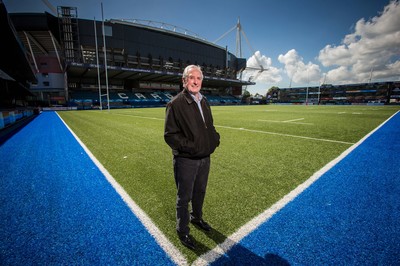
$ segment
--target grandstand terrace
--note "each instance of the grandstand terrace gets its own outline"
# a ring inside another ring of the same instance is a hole
[[[29,89],[29,83],[36,82],[36,78],[27,58],[27,52],[25,48],[21,43],[17,35],[14,27],[10,19],[6,9],[2,1],[0,1],[0,30],[1,34],[0,51],[0,136],[0,144],[3,142],[17,130],[31,120],[34,116],[34,108],[30,106],[28,101],[33,99],[33,95]]]
[[[161,106],[182,89],[181,74],[184,68],[190,64],[200,65],[204,71],[203,91],[213,104],[235,104],[242,93],[242,86],[251,85],[255,83],[238,79],[238,75],[246,66],[246,59],[238,58],[223,47],[216,45],[188,32],[166,24],[134,20],[120,20],[114,19],[103,21],[80,19],[78,15],[78,9],[74,7],[59,7],[57,16],[47,13],[16,13],[10,15],[20,39],[29,53],[29,60],[36,72],[37,84],[32,84],[31,89],[43,106],[67,106],[82,109],[89,109],[107,106],[108,99],[111,108]]]
[[[400,104],[400,81],[391,81],[389,82],[375,82],[371,83],[349,84],[340,85],[324,84],[317,86],[290,88],[286,88],[274,89],[267,93],[267,97],[271,102],[278,103],[301,104],[341,104],[345,105],[364,104],[376,104],[380,105],[387,104]]]

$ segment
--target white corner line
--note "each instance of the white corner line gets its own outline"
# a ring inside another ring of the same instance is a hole
[[[285,207],[288,203],[292,201],[316,181],[324,174],[327,172],[337,164],[355,149],[399,112],[399,110],[376,128],[369,133],[356,143],[315,173],[308,179],[286,195],[280,200],[260,214],[241,227],[234,233],[230,236],[222,243],[218,245],[213,249],[199,257],[196,261],[193,262],[193,265],[207,265],[215,261],[229,251],[233,246],[237,244],[245,237],[255,230],[262,224],[269,220],[272,216]]]
[[[154,238],[156,241],[172,260],[172,261],[178,265],[189,265],[186,259],[183,255],[167,238],[162,232],[153,222],[149,216],[137,205],[129,195],[123,188],[112,176],[91,152],[60,116],[57,112],[55,112],[60,119],[85,151],[115,190],[118,193],[134,214],[141,222],[148,231]]]

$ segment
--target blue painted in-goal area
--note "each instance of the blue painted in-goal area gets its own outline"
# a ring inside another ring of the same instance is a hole
[[[320,177],[317,181],[270,219],[250,234],[244,238],[226,254],[215,261],[212,265],[400,265],[400,113],[397,113],[341,161]]]
[[[169,265],[174,264],[128,207],[54,112],[44,112],[3,144],[0,149],[0,265],[7,265],[118,265],[152,265],[156,264]]]

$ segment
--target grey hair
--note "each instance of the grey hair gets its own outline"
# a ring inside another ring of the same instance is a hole
[[[203,80],[203,73],[200,66],[196,65],[188,65],[184,70],[183,72],[182,79],[185,80],[193,70],[197,70],[199,71],[201,75],[201,79]]]

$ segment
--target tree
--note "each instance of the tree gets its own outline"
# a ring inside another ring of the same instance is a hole
[[[267,95],[268,95],[275,91],[279,90],[279,87],[275,86],[272,86],[269,90],[268,88]]]
[[[246,90],[243,92],[243,97],[242,95],[243,98],[247,98],[251,96],[250,92]]]
[[[243,93],[242,98],[242,102],[246,102],[246,101],[250,96],[251,98],[251,95],[249,91],[245,90]]]
[[[268,103],[268,101],[271,102],[276,102],[278,100],[279,90],[280,90],[279,87],[274,86],[270,88],[267,92],[266,97]]]

